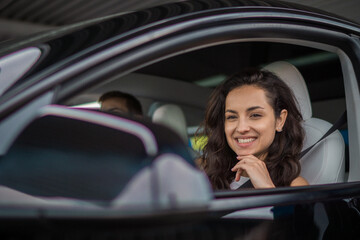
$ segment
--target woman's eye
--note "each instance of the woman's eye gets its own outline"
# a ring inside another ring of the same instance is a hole
[[[232,115],[228,115],[230,116],[226,116],[227,121],[228,120],[231,120],[236,118],[236,116]]]
[[[255,118],[259,118],[263,116],[260,114],[254,113],[250,115],[252,116],[250,117]]]

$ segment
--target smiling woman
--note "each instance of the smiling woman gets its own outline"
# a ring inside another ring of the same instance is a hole
[[[201,164],[215,189],[235,189],[242,185],[239,182],[240,178],[249,178],[254,188],[270,188],[278,186],[289,186],[308,185],[307,181],[299,176],[300,170],[299,154],[302,148],[304,136],[304,131],[301,125],[302,118],[291,90],[280,78],[268,71],[249,70],[240,74],[236,74],[230,77],[222,84],[217,87],[210,98],[206,112],[204,127],[204,133],[209,139],[201,159]]]

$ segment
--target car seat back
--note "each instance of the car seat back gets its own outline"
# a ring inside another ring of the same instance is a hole
[[[344,140],[340,132],[337,130],[318,143],[307,153],[300,160],[302,168],[301,175],[311,184],[322,184],[342,182],[345,181],[345,149]],[[287,62],[279,61],[266,66],[265,69],[274,73],[284,81],[292,90],[298,103],[303,119],[303,125],[305,132],[305,136],[303,150],[304,150],[316,143],[327,131],[332,125],[328,122],[324,120],[312,117],[312,110],[310,98],[306,84],[299,70],[293,65]]]
[[[188,142],[187,126],[186,119],[184,113],[180,107],[174,104],[167,104],[157,107],[152,116],[152,121],[155,123],[162,124],[176,132],[181,138],[184,142],[186,145]]]

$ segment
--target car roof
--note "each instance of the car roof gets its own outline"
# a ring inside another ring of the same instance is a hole
[[[225,1],[205,0],[188,0],[184,1],[175,1],[150,8],[131,12],[122,12],[107,16],[84,21],[77,23],[64,26],[38,33],[28,36],[6,41],[0,44],[0,56],[20,46],[25,46],[31,43],[44,42],[54,39],[85,28],[90,29],[101,23],[105,24],[107,22],[117,18],[119,23],[129,21],[132,23],[122,30],[125,32],[147,25],[154,22],[164,21],[185,16],[190,16],[201,13],[205,14],[217,11],[224,11],[236,8],[239,12],[244,11],[278,11],[291,12],[309,16],[314,16],[325,19],[352,26],[359,27],[359,24],[340,16],[314,8],[298,4],[280,1],[268,0],[270,1],[246,0]],[[118,35],[121,31],[116,33]]]

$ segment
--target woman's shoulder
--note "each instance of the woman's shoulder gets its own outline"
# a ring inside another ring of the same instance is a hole
[[[300,176],[296,178],[291,182],[290,186],[305,186],[309,185],[308,181],[304,178]]]
[[[204,169],[204,165],[205,161],[204,162],[203,158],[199,157],[200,158],[196,158],[194,161],[196,166],[201,169],[203,170]]]

